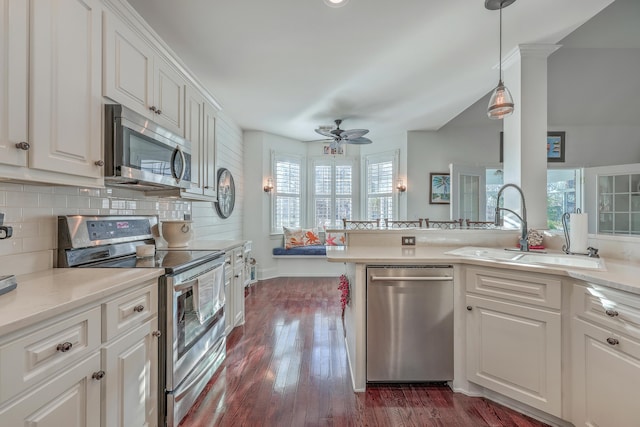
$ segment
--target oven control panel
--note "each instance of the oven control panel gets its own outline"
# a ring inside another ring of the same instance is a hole
[[[142,236],[151,234],[151,229],[149,221],[144,219],[102,219],[98,220],[86,220],[88,234],[91,241],[102,240],[106,240],[116,238]]]

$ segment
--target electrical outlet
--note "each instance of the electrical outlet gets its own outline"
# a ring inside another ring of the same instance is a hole
[[[402,236],[402,245],[405,246],[409,245],[410,246],[415,246],[415,236]]]

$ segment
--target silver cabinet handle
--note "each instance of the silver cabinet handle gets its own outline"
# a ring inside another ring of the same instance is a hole
[[[95,372],[92,375],[92,379],[99,380],[103,379],[105,375],[105,372],[102,370]]]
[[[606,339],[606,342],[610,345],[614,346],[619,344],[619,340],[614,338],[609,337],[609,338]]]
[[[134,312],[139,312],[137,313],[143,312],[145,308],[144,305],[143,305],[139,304],[141,305],[136,305],[133,309]]]
[[[617,317],[619,314],[616,310],[608,309],[605,312],[607,316],[612,317]]]
[[[450,276],[440,276],[406,277],[401,277],[391,276],[387,277],[377,276],[371,276],[371,281],[384,281],[388,282],[393,281],[450,281],[454,278]]]
[[[94,163],[96,166],[100,166],[100,167],[104,166],[104,161],[102,160],[97,160],[99,161],[95,161]]]
[[[156,337],[160,337],[162,334],[162,332],[158,330],[152,332],[152,336]]]
[[[15,147],[22,150],[29,150],[30,146],[31,145],[27,142],[23,141],[21,142],[17,143],[16,142]]]
[[[71,350],[71,349],[73,345],[71,342],[63,342],[65,343],[59,344],[57,345],[56,350],[63,353],[68,351]]]

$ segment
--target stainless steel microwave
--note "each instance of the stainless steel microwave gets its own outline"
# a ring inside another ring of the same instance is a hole
[[[147,118],[121,105],[105,105],[105,184],[115,186],[123,186],[143,190],[174,188],[188,188],[192,187],[191,154],[191,142],[151,121]]]

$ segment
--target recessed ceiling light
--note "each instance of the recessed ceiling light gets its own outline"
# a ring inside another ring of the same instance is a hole
[[[324,0],[325,4],[326,4],[329,6],[334,8],[341,7],[347,4],[349,0]]]

